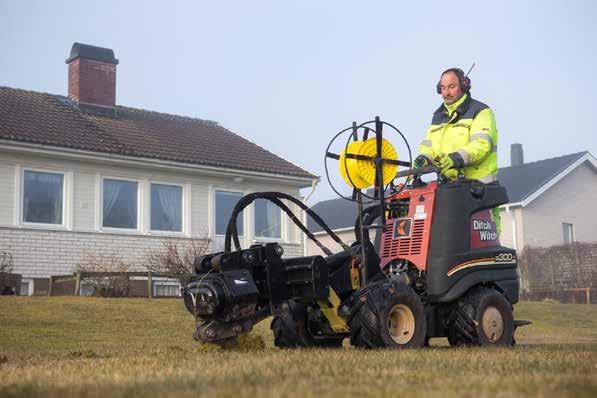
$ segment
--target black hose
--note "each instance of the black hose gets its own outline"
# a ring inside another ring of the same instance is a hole
[[[369,227],[376,218],[380,217],[380,205],[374,205],[364,209],[362,219],[363,226],[360,225],[360,219],[361,218],[357,217],[354,228],[355,232],[356,241],[362,244],[367,243],[371,243],[369,233]],[[376,235],[379,236],[379,234]]]
[[[230,217],[226,232],[224,251],[231,252],[231,240],[233,240],[236,250],[240,250],[241,248],[236,224],[238,215],[250,204],[257,199],[265,199],[270,201],[283,210],[298,227],[313,241],[318,245],[326,255],[331,255],[332,251],[319,242],[316,237],[312,234],[296,216],[280,199],[285,199],[297,205],[309,215],[317,222],[331,238],[346,250],[350,249],[327,225],[319,216],[301,201],[287,194],[279,192],[257,192],[246,195],[239,200],[235,206]]]

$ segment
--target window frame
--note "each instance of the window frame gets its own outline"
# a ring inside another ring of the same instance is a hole
[[[147,231],[149,235],[164,236],[177,236],[184,237],[189,235],[189,223],[187,219],[189,214],[188,205],[191,200],[187,197],[189,193],[190,189],[188,189],[187,184],[183,183],[173,182],[153,179],[147,181]],[[152,184],[172,186],[176,186],[181,188],[181,231],[173,231],[155,230],[151,229],[151,188]]]
[[[266,237],[258,236],[255,230],[256,224],[255,219],[256,221],[256,200],[251,204],[253,221],[252,226],[252,230],[253,242],[256,243],[260,242],[267,243],[273,242],[282,243],[288,243],[287,228],[286,222],[287,217],[284,217],[285,213],[283,213],[282,209],[276,206],[276,207],[279,212],[280,216],[280,237]],[[266,201],[274,206],[275,206],[273,203],[266,199],[260,199]]]
[[[82,281],[82,282],[80,285],[78,295],[82,297],[89,297],[93,296],[93,290],[88,290],[89,288],[89,284],[84,281]]]
[[[27,227],[39,229],[64,230],[72,230],[72,176],[73,172],[62,169],[55,169],[29,166],[14,167],[18,177],[19,186],[18,189],[18,200],[15,201],[15,206],[17,210],[18,224],[23,227]],[[48,223],[30,222],[24,220],[24,209],[25,189],[24,185],[25,179],[25,172],[34,172],[56,174],[62,175],[63,179],[62,194],[62,223]]]
[[[568,222],[562,222],[563,244],[566,245],[573,245],[576,240],[574,228],[574,223]],[[569,227],[570,239],[569,243],[566,240],[566,228]]]
[[[239,194],[241,195],[241,198],[247,194],[247,191],[223,187],[218,187],[216,186],[212,188],[213,192],[213,205],[211,206],[212,210],[213,218],[213,237],[225,237],[225,234],[217,234],[217,192],[223,192]],[[239,239],[242,240],[246,239],[247,235],[248,220],[247,213],[247,208],[245,208],[242,213],[243,227],[243,234],[239,234]]]
[[[181,293],[180,290],[182,286],[180,282],[176,281],[158,280],[154,282],[152,288],[152,297],[162,297],[166,298],[173,297],[181,297]],[[169,296],[157,295],[157,292],[158,286],[176,286],[178,287],[176,296]]]
[[[143,229],[142,208],[143,204],[142,197],[143,186],[141,178],[136,178],[107,175],[100,175],[99,184],[99,197],[98,204],[99,212],[98,216],[99,232],[117,233],[120,232],[120,233],[141,234]],[[103,225],[103,219],[104,211],[103,207],[104,201],[103,202],[104,194],[104,183],[105,179],[135,182],[137,183],[137,225],[135,229],[129,228],[107,227]]]
[[[303,231],[283,212],[282,219],[282,225],[286,234],[285,243],[292,245],[301,245],[305,243],[302,239],[308,240],[307,236],[303,236]],[[306,227],[307,222],[306,220],[307,214],[297,205],[287,200],[282,200]],[[302,202],[304,200],[300,195],[299,197],[294,197]]]
[[[21,280],[21,284],[24,283],[28,283],[28,291],[26,295],[27,296],[32,296],[34,292],[34,279],[32,278],[22,278]],[[26,296],[22,294],[21,293],[21,287],[19,287],[19,295],[22,296]]]

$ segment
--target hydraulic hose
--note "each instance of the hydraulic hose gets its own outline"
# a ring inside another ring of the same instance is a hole
[[[305,226],[299,219],[280,199],[287,200],[297,205],[309,215],[310,215],[317,224],[321,226],[328,235],[345,250],[349,250],[351,248],[343,242],[327,225],[319,216],[301,201],[287,194],[279,192],[257,192],[246,195],[240,199],[235,206],[230,217],[226,232],[224,251],[231,252],[231,242],[233,239],[236,250],[241,249],[237,228],[237,217],[247,206],[257,199],[264,199],[268,200],[277,206],[288,215],[295,225],[297,225],[306,236],[310,239],[327,255],[333,255],[332,251],[321,243]]]

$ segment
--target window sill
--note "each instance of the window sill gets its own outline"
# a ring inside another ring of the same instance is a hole
[[[169,237],[184,238],[188,238],[189,236],[188,234],[184,232],[172,231],[150,231],[146,234],[149,236]]]
[[[50,224],[38,223],[22,222],[18,227],[26,229],[50,230],[59,231],[69,231],[72,229],[69,229],[66,225],[62,224]]]
[[[304,244],[301,242],[283,242],[284,245],[291,246],[301,246]]]
[[[142,236],[147,235],[142,232],[138,230],[131,229],[109,228],[101,228],[97,233],[114,234],[127,235]]]
[[[180,238],[187,238],[191,237],[188,234],[179,232],[155,231],[144,232],[139,230],[126,229],[112,228],[104,228],[92,232],[103,234],[107,234],[124,235],[145,237]]]
[[[258,237],[254,237],[253,242],[253,244],[258,243],[272,243],[287,244],[290,242],[287,242],[281,238],[274,238]]]

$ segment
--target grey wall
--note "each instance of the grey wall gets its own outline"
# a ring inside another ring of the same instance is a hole
[[[589,163],[585,162],[574,170],[567,176],[545,192],[523,209],[522,220],[524,227],[524,244],[535,247],[541,246],[562,245],[563,241],[562,223],[565,222],[574,224],[575,239],[580,242],[597,242],[597,174]]]

